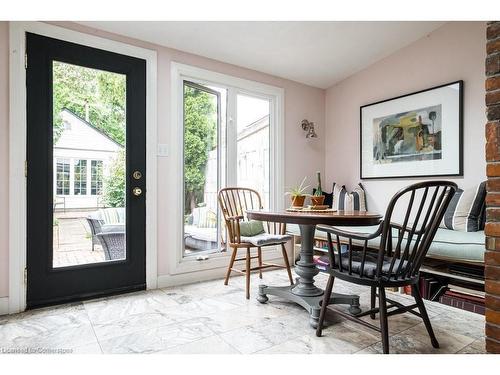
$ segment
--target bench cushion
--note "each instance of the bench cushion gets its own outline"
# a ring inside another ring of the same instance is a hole
[[[439,228],[429,249],[427,255],[429,257],[450,260],[450,261],[484,263],[485,241],[485,236],[484,231],[470,232],[462,232]],[[337,227],[345,231],[363,233],[371,233],[375,232],[378,226],[359,226],[355,227]],[[287,232],[293,235],[300,236],[299,225],[291,224],[287,224]],[[375,239],[368,241],[368,246],[374,248],[379,248],[380,237]],[[317,230],[314,237],[326,241],[327,237],[326,233]],[[393,232],[393,238],[397,238],[397,234]],[[352,242],[359,245],[359,241]],[[394,245],[396,241],[393,241]]]
[[[100,209],[97,211],[90,214],[89,217],[103,221],[103,224],[125,224],[125,209],[122,207],[117,207],[115,208],[110,208]]]

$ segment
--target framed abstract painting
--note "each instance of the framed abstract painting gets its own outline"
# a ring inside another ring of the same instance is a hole
[[[457,81],[398,97],[377,102],[360,107],[360,179],[400,178],[442,176],[463,176],[463,81]]]

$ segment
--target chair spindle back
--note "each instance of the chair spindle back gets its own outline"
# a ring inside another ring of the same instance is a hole
[[[457,184],[447,181],[428,181],[414,184],[404,188],[394,195],[389,203],[383,220],[376,234],[381,236],[376,265],[375,277],[393,281],[410,279],[416,277],[447,208],[457,189]],[[329,250],[331,264],[338,267],[339,271],[352,274],[352,238],[349,238],[347,268],[343,265],[340,257],[344,257],[341,252],[341,242],[339,236],[336,236],[337,247],[339,251],[337,256],[333,256],[333,248]],[[358,273],[361,278],[365,277],[365,263],[369,254],[368,249],[368,239],[359,237],[363,242],[363,249],[360,253],[360,268]],[[399,208],[401,203],[406,210],[401,224],[392,221],[394,214],[395,206]],[[328,233],[330,247],[332,243],[331,233]]]
[[[224,219],[228,233],[229,242],[234,243],[240,243],[239,225],[235,222],[248,221],[246,210],[258,210],[263,208],[261,198],[258,192],[250,188],[236,187],[228,187],[220,190],[218,194],[218,200]],[[286,226],[281,223],[267,222],[265,228],[269,234],[285,234]]]

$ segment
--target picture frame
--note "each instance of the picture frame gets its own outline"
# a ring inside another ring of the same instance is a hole
[[[463,80],[460,80],[365,105],[360,107],[360,179],[372,179],[407,178],[450,176],[463,176]]]

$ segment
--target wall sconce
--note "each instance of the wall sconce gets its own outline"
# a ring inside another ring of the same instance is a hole
[[[316,138],[318,137],[314,129],[314,123],[312,122],[307,121],[309,120],[304,119],[301,124],[302,129],[307,132],[306,137],[307,138]]]

